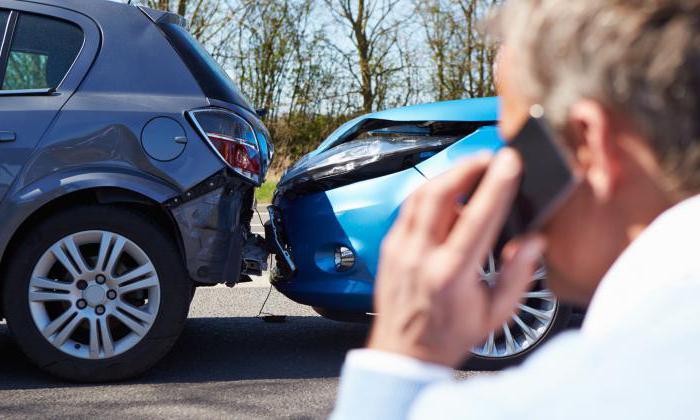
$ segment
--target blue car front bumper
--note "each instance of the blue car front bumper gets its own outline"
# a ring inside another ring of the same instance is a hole
[[[382,239],[391,226],[403,201],[420,185],[427,181],[417,169],[411,168],[401,172],[293,199],[278,198],[274,204],[280,210],[282,225],[280,234],[287,245],[297,270],[286,275],[273,276],[273,283],[277,289],[295,301],[308,305],[354,312],[371,312],[373,285]],[[340,272],[335,269],[335,250],[340,246],[345,246],[354,252],[356,259],[354,266],[348,270]]]
[[[378,264],[381,242],[391,227],[404,200],[420,186],[452,167],[464,158],[484,150],[496,150],[503,145],[495,127],[484,127],[416,166],[399,172],[346,185],[331,190],[299,196],[277,195],[273,204],[278,212],[278,239],[288,252],[295,266],[295,271],[281,266],[272,277],[273,284],[281,292],[293,300],[306,305],[339,311],[372,313],[373,284]],[[356,261],[353,267],[345,271],[336,270],[335,251],[339,246],[347,247],[355,253]]]

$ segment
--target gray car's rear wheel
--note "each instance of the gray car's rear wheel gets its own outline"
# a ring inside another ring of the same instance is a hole
[[[65,211],[43,221],[28,233],[13,253],[3,292],[5,313],[10,327],[23,351],[38,365],[49,372],[68,379],[82,381],[102,381],[123,379],[139,374],[156,362],[168,351],[178,337],[186,318],[191,292],[191,286],[174,240],[158,225],[139,212],[120,207],[86,206]]]

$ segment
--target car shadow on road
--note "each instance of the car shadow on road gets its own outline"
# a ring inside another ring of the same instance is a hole
[[[266,379],[292,379],[337,377],[347,350],[363,346],[369,327],[363,324],[340,323],[313,316],[294,316],[281,323],[267,323],[258,318],[250,317],[215,318],[192,318],[187,321],[183,334],[170,353],[151,370],[139,378],[126,382],[130,384],[186,383]],[[29,389],[66,386],[71,384],[56,379],[33,366],[22,354],[10,336],[5,325],[0,325],[0,380],[0,389]]]

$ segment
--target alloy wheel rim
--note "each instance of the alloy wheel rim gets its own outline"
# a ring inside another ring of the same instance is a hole
[[[99,230],[91,230],[68,235],[51,246],[39,259],[33,270],[28,289],[30,313],[39,332],[51,345],[65,353],[78,358],[96,360],[114,357],[131,349],[143,339],[155,322],[160,303],[160,282],[154,266],[147,254],[134,242],[116,233]]]
[[[531,280],[532,286],[523,296],[522,302],[518,304],[518,311],[512,314],[510,319],[502,325],[500,329],[491,332],[484,343],[472,349],[472,353],[480,357],[497,359],[513,357],[523,353],[538,343],[546,334],[553,322],[558,308],[558,303],[552,292],[547,289],[544,283],[546,279],[546,267],[540,267],[533,275]],[[489,286],[493,288],[499,274],[497,262],[493,252],[490,252],[485,267],[480,267],[479,275]]]

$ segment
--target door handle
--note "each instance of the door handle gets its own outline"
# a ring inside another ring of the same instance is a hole
[[[16,136],[15,132],[11,131],[0,131],[0,142],[12,142],[16,140]]]

